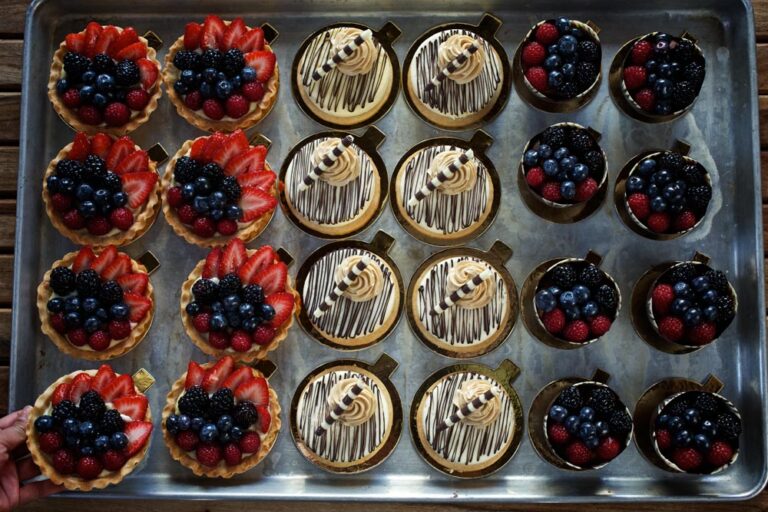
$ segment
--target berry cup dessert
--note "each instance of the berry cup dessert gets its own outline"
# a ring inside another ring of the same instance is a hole
[[[201,129],[211,131],[232,131],[239,128],[245,129],[256,124],[268,115],[277,99],[279,79],[276,57],[266,40],[262,27],[247,27],[242,18],[236,18],[232,21],[224,21],[216,15],[208,15],[202,24],[194,22],[186,24],[184,35],[178,38],[168,50],[163,71],[163,78],[169,97],[180,115],[191,124]]]
[[[101,246],[111,244],[120,246],[133,242],[147,231],[153,224],[160,210],[160,188],[156,162],[127,135],[116,140],[106,133],[97,133],[91,137],[82,132],[76,134],[73,142],[64,147],[50,163],[45,173],[42,193],[47,213],[54,227],[62,234],[77,244]]]
[[[528,33],[518,48],[513,65],[515,85],[519,95],[534,107],[550,112],[564,113],[574,111],[586,105],[595,95],[599,87],[601,74],[601,46],[598,35],[598,29],[590,22],[582,22],[561,17],[539,22]]]
[[[161,93],[159,74],[160,65],[156,57],[156,50],[149,46],[147,39],[139,36],[133,27],[103,26],[96,22],[90,22],[82,32],[68,34],[54,54],[48,88],[48,96],[59,116],[74,129],[92,134],[103,132],[118,136],[131,132],[147,121],[151,113],[156,109]]]
[[[162,418],[163,437],[172,457],[199,476],[229,478],[249,470],[261,462],[271,450],[281,427],[280,414],[281,410],[277,395],[261,372],[248,366],[236,364],[231,357],[226,356],[216,361],[202,365],[190,360],[187,372],[174,383],[168,395]]]
[[[266,228],[274,213],[277,203],[276,175],[266,161],[267,147],[263,145],[250,145],[245,133],[239,129],[230,134],[217,133],[186,141],[169,163],[162,178],[163,198],[163,211],[168,222],[177,234],[189,242],[202,247],[214,247],[225,243],[234,237],[249,241],[253,240]]]
[[[146,268],[126,254],[117,251],[116,247],[111,245],[101,249],[85,246],[77,252],[69,253],[54,263],[37,289],[37,302],[42,330],[62,352],[79,359],[98,360],[112,359],[128,352],[140,343],[150,328],[154,315],[154,293]]]
[[[652,432],[653,446],[656,452],[668,469],[678,472],[701,474],[710,474],[719,472],[734,463],[738,455],[740,437],[742,430],[742,423],[739,413],[733,404],[718,394],[701,391],[690,391],[676,394],[666,399],[658,406]]]
[[[88,491],[119,483],[134,470],[147,454],[153,425],[147,398],[141,391],[137,390],[131,375],[115,373],[109,365],[103,365],[97,370],[77,371],[64,376],[52,384],[36,401],[30,414],[27,430],[27,445],[33,460],[43,474],[53,482],[70,490]]]
[[[286,264],[270,246],[264,246],[256,250],[247,250],[241,239],[233,239],[225,247],[212,249],[205,259],[199,262],[182,286],[181,299],[181,318],[187,334],[198,347],[207,354],[217,356],[228,354],[241,361],[262,359],[284,339],[293,323],[293,316],[300,308],[300,299],[291,282]]]
[[[614,101],[624,113],[636,119],[647,122],[663,122],[673,120],[683,115],[691,108],[699,93],[705,77],[705,61],[702,51],[691,36],[686,33],[679,38],[662,32],[654,32],[629,41],[618,52],[611,66],[610,91]]]

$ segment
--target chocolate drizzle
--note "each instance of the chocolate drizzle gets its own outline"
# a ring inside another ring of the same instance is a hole
[[[431,194],[413,206],[408,205],[409,200],[430,181],[429,168],[436,155],[449,150],[465,150],[452,145],[438,145],[421,149],[407,161],[398,178],[402,183],[401,207],[410,218],[420,225],[442,234],[451,234],[467,229],[477,223],[490,207],[489,199],[492,195],[492,183],[486,167],[481,160],[474,158],[477,165],[477,179],[473,188],[456,195],[443,194],[438,191]]]
[[[394,314],[395,306],[395,291],[396,281],[389,266],[374,253],[363,249],[351,248],[343,248],[332,252],[324,256],[315,263],[307,274],[302,292],[303,307],[309,312],[315,311],[335,285],[335,269],[345,258],[355,255],[368,255],[374,264],[380,266],[384,279],[384,285],[381,293],[371,300],[359,302],[353,301],[342,295],[332,308],[320,318],[309,318],[318,329],[335,337],[349,339],[359,336],[372,334],[384,324],[390,314]]]
[[[424,275],[418,287],[417,313],[419,321],[426,331],[451,346],[467,346],[484,342],[501,328],[508,305],[508,293],[503,279],[495,270],[492,277],[496,284],[496,292],[494,298],[485,306],[473,309],[454,306],[437,315],[432,314],[432,310],[442,301],[446,294],[448,273],[459,261],[475,261],[486,264],[483,260],[471,257],[459,257],[442,260]]]
[[[461,29],[448,29],[428,38],[416,51],[411,66],[411,73],[415,73],[415,92],[420,101],[429,107],[443,114],[455,117],[480,111],[493,99],[502,82],[502,70],[500,60],[493,46],[474,32]],[[441,44],[455,34],[466,35],[474,38],[482,44],[487,57],[481,74],[469,83],[459,84],[449,79],[443,81],[439,87],[427,88],[433,79],[441,70],[438,63],[438,51]]]
[[[301,393],[296,412],[296,423],[302,439],[308,448],[320,457],[335,462],[354,462],[373,453],[384,441],[389,432],[392,419],[390,397],[378,384],[375,380],[365,374],[350,370],[332,370],[311,381]],[[341,422],[334,422],[323,436],[316,436],[315,431],[322,422],[331,409],[327,402],[331,389],[337,382],[350,378],[359,378],[370,388],[377,401],[377,409],[373,416],[363,424],[356,426],[345,425]]]

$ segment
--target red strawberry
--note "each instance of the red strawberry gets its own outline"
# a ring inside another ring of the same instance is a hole
[[[203,99],[202,95],[199,90],[195,90],[187,93],[184,99],[184,104],[192,110],[198,110],[202,108],[203,104]]]
[[[216,362],[213,366],[206,370],[205,376],[202,382],[202,386],[207,393],[212,393],[219,389],[223,383],[232,371],[235,363],[231,356],[224,356]]]
[[[241,36],[234,45],[244,53],[247,53],[255,51],[263,50],[264,46],[264,31],[259,27],[254,27]]]
[[[234,176],[238,176],[248,171],[261,171],[265,169],[265,165],[267,149],[264,145],[257,145],[238,155],[228,162],[224,170],[226,175]]]
[[[265,92],[263,84],[260,82],[255,81],[241,85],[241,92],[247,100],[252,102],[256,102],[260,101],[263,97]]]
[[[221,387],[230,389],[234,391],[243,383],[249,380],[253,377],[253,373],[250,367],[244,366],[238,366],[223,382]]]
[[[148,286],[149,278],[147,274],[138,272],[140,273],[127,273],[118,277],[117,280],[118,283],[124,291],[130,291],[139,294],[144,294]]]
[[[76,256],[72,265],[72,269],[76,274],[84,270],[91,268],[91,263],[96,257],[91,247],[89,246],[85,246],[80,250]]]
[[[78,132],[75,136],[71,148],[67,155],[67,158],[73,160],[84,161],[87,156],[91,153],[91,144],[86,134],[82,132]]]
[[[84,34],[76,33],[70,33],[65,36],[65,44],[68,51],[76,53],[82,53],[85,48],[85,38]]]
[[[210,332],[208,335],[208,342],[210,346],[217,350],[224,350],[228,348],[230,344],[229,336],[224,332],[219,331],[217,332]]]
[[[239,446],[243,453],[256,453],[260,450],[261,440],[259,435],[257,432],[249,431],[244,434],[244,435],[239,442]]]
[[[55,331],[61,334],[65,334],[67,331],[67,327],[66,322],[62,313],[57,313],[50,316],[50,323]]]
[[[178,433],[175,440],[178,446],[183,450],[188,452],[195,450],[199,443],[199,439],[197,435],[194,431],[190,430],[186,430]]]
[[[193,50],[198,48],[200,44],[200,41],[203,29],[202,25],[197,23],[192,22],[185,25],[185,30],[183,42],[186,50]]]
[[[64,475],[75,473],[76,463],[76,459],[73,454],[69,449],[64,448],[58,450],[53,456],[51,460],[52,464],[57,472]]]
[[[203,160],[204,151],[206,146],[207,146],[209,137],[199,137],[194,140],[192,146],[190,150],[190,158],[197,160]]]
[[[97,478],[101,473],[103,468],[101,463],[95,456],[86,456],[81,458],[77,461],[76,468],[77,473],[83,480],[91,480]]]
[[[69,108],[75,108],[79,106],[81,102],[80,97],[79,91],[73,88],[66,91],[62,96],[62,100],[65,105]]]
[[[136,61],[147,57],[147,46],[143,43],[139,41],[131,44],[123,48],[116,54],[115,59],[119,61],[122,60],[127,60]]]
[[[85,124],[92,126],[96,126],[102,124],[102,114],[95,106],[91,105],[84,105],[79,108],[77,113],[79,120]]]
[[[581,343],[587,340],[589,336],[589,328],[586,322],[578,319],[567,324],[563,332],[563,336],[569,341],[577,343]]]
[[[218,443],[200,443],[196,450],[196,457],[197,461],[206,466],[213,467],[219,464],[222,458],[222,451]]]
[[[635,43],[631,51],[631,60],[632,64],[637,65],[643,65],[647,61],[651,54],[653,50],[652,46],[647,40],[642,40]]]
[[[237,17],[225,28],[219,49],[225,51],[231,48],[234,48],[237,42],[246,32],[247,28],[242,18]]]
[[[108,332],[103,330],[99,330],[94,332],[89,336],[88,341],[88,345],[95,351],[103,351],[107,349],[110,345],[111,339]]]
[[[641,66],[629,66],[624,69],[623,76],[624,82],[627,89],[632,90],[638,89],[644,85],[645,85],[647,73],[645,67]]]
[[[108,331],[110,338],[116,340],[120,340],[125,338],[129,336],[132,330],[129,320],[111,320],[108,325]]]
[[[249,144],[247,137],[241,129],[238,129],[227,137],[226,141],[224,143],[213,155],[212,160],[224,169],[228,161],[236,156],[248,150]]]
[[[597,182],[593,178],[589,177],[577,185],[575,198],[577,202],[583,202],[588,200],[592,198],[598,190],[599,186]]]
[[[51,454],[55,452],[60,449],[63,445],[63,438],[62,434],[56,431],[51,431],[39,435],[38,440],[41,449],[44,453]]]
[[[646,220],[650,214],[650,199],[646,194],[638,193],[633,193],[627,199],[627,203],[630,210],[634,214],[636,218],[642,221]]]
[[[240,206],[243,212],[241,220],[244,222],[250,222],[259,218],[274,210],[277,204],[277,199],[270,194],[256,187],[243,187],[241,191]]]
[[[524,46],[521,57],[524,65],[529,66],[537,65],[542,63],[546,56],[546,50],[544,46],[539,43],[534,41],[529,43]]]
[[[648,111],[648,112],[652,111],[655,104],[655,96],[652,90],[647,88],[644,88],[637,92],[634,97],[635,100],[642,110]]]
[[[205,374],[205,369],[199,364],[191,360],[188,365],[184,387],[186,390],[194,386],[197,386],[201,384],[204,378]]]
[[[659,284],[654,289],[652,293],[652,306],[655,313],[664,315],[668,313],[673,301],[674,301],[675,297],[674,291],[672,286],[668,284]]]
[[[557,445],[561,445],[566,443],[570,440],[570,436],[566,427],[562,424],[554,423],[548,424],[548,439],[552,444]]]
[[[555,182],[546,182],[542,188],[541,193],[542,197],[547,200],[554,202],[559,202],[562,198],[560,191],[560,187],[559,183]]]
[[[703,461],[702,455],[696,449],[688,447],[690,448],[677,448],[673,453],[672,460],[680,469],[687,472],[694,471],[702,465]]]
[[[694,213],[690,211],[684,211],[675,218],[674,225],[674,229],[678,231],[686,231],[694,227],[697,223],[697,219]]]
[[[200,44],[201,48],[206,49],[210,48],[215,49],[219,48],[225,31],[225,26],[221,18],[215,15],[207,15],[204,21]]]
[[[225,133],[216,132],[207,138],[207,141],[203,150],[202,160],[206,162],[210,162],[227,141],[228,137]]]
[[[113,139],[108,135],[104,133],[97,133],[92,137],[90,142],[91,148],[91,153],[96,155],[105,160],[106,160],[113,142]]]
[[[142,150],[135,150],[122,158],[116,168],[114,168],[114,172],[119,175],[134,172],[145,172],[149,170],[149,158],[147,152]]]
[[[56,405],[64,400],[68,400],[72,387],[70,383],[61,383],[55,388],[51,399],[51,404]]]
[[[561,332],[565,326],[565,320],[566,320],[564,312],[561,309],[557,308],[549,312],[542,314],[542,323],[547,331],[553,334],[557,334]]]
[[[198,217],[194,222],[192,226],[192,230],[194,234],[203,238],[209,238],[214,236],[216,232],[216,226],[215,222],[211,219],[207,217]]]
[[[108,26],[103,28],[95,43],[94,54],[107,54],[111,45],[118,39],[120,32],[115,26]]]
[[[544,183],[546,177],[542,168],[538,167],[535,167],[528,170],[526,174],[526,181],[531,188],[535,189],[539,189]]]
[[[136,65],[138,66],[140,74],[140,83],[145,90],[149,90],[157,82],[159,71],[155,63],[150,60],[145,58],[142,58],[136,61]]]
[[[593,454],[585,444],[580,441],[577,441],[570,444],[565,450],[566,458],[570,463],[580,467],[586,466],[592,460]]]
[[[105,162],[108,169],[115,170],[119,164],[121,160],[131,153],[136,150],[135,144],[131,138],[124,136],[115,141],[110,150]]]
[[[590,320],[589,325],[590,332],[593,337],[598,337],[602,336],[608,332],[611,326],[611,320],[607,316],[599,315]]]
[[[665,212],[656,212],[651,214],[648,218],[646,222],[647,225],[650,230],[657,233],[663,233],[669,230],[670,226],[670,219],[669,215]]]
[[[678,342],[683,338],[684,332],[684,325],[681,319],[674,316],[668,316],[661,319],[658,324],[659,331],[661,335],[670,341],[674,342]]]
[[[230,343],[231,348],[237,352],[244,353],[251,349],[252,345],[251,339],[247,332],[242,330],[238,330],[233,332]]]
[[[103,454],[101,459],[104,467],[106,469],[109,471],[116,471],[120,470],[127,460],[126,456],[120,452],[115,450],[108,450]]]
[[[202,272],[202,277],[208,279],[214,277],[219,277],[219,267],[222,254],[222,250],[217,247],[212,249],[206,257],[205,263]]]
[[[225,107],[226,115],[234,119],[238,119],[248,113],[249,109],[249,101],[241,94],[233,94],[225,101]]]
[[[117,259],[118,253],[117,248],[113,245],[109,245],[105,247],[93,261],[90,268],[94,270],[100,274],[111,264],[113,260]]]
[[[621,446],[615,438],[611,437],[607,437],[602,439],[596,451],[597,457],[604,461],[609,461],[614,459],[621,451]]]
[[[210,118],[214,120],[219,120],[223,118],[225,113],[224,107],[220,101],[213,98],[209,98],[203,102],[202,108],[205,115]]]
[[[668,450],[672,445],[672,440],[671,435],[669,431],[665,429],[661,429],[656,432],[656,440],[660,450],[664,452]]]
[[[688,333],[688,339],[691,344],[696,345],[704,345],[709,343],[714,340],[717,334],[715,324],[708,322],[703,322],[690,329]]]
[[[538,26],[535,32],[535,40],[546,47],[547,46],[555,42],[559,37],[559,32],[555,25],[548,23],[543,23]]]
[[[219,268],[219,277],[222,277],[230,273],[236,273],[240,267],[247,259],[247,254],[245,244],[241,239],[235,238],[228,242],[223,251]]]
[[[88,335],[83,328],[77,328],[70,330],[67,334],[67,338],[69,342],[73,345],[78,347],[85,346],[88,342]]]
[[[82,372],[75,376],[71,383],[71,387],[69,397],[68,399],[74,403],[77,404],[83,394],[91,389],[91,385],[92,377],[88,373]]]
[[[128,205],[132,208],[137,208],[146,202],[153,191],[158,180],[157,172],[147,171],[145,172],[133,172],[122,175],[121,178],[124,192],[128,195]]]
[[[123,452],[126,456],[131,457],[140,451],[146,443],[150,436],[153,428],[152,422],[142,421],[132,421],[127,423],[124,428],[124,432],[128,439],[128,444]]]
[[[231,442],[224,446],[224,459],[226,464],[230,466],[236,465],[240,463],[242,454],[240,449],[237,443]]]
[[[132,292],[124,292],[124,301],[130,310],[129,318],[131,322],[140,322],[152,308],[152,300],[146,297]]]
[[[276,56],[272,51],[266,50],[260,50],[247,53],[244,56],[246,65],[252,67],[256,72],[256,77],[259,82],[267,82],[274,74],[276,63]]]
[[[731,461],[734,452],[731,446],[727,443],[723,441],[716,441],[712,443],[706,457],[709,464],[717,468],[718,468],[727,464]]]
[[[277,257],[271,246],[263,246],[248,258],[240,267],[238,271],[238,275],[243,283],[248,284],[255,284],[257,275],[264,269],[275,261]]]
[[[105,235],[111,230],[111,226],[105,217],[101,216],[96,216],[89,219],[86,223],[86,227],[89,233],[93,235],[100,236]]]
[[[128,416],[133,420],[142,420],[145,418],[148,407],[148,399],[143,395],[136,395],[117,398],[113,402],[114,408],[118,410],[121,414]]]
[[[118,255],[107,267],[101,274],[101,278],[109,280],[114,280],[118,277],[129,273],[131,269],[131,259],[126,253],[118,253]]]
[[[254,282],[262,286],[265,295],[269,295],[281,291],[285,289],[288,273],[287,265],[281,261],[276,263],[272,264],[260,271],[254,278]]]
[[[59,212],[68,212],[71,208],[72,210],[73,200],[72,196],[65,195],[60,193],[56,193],[51,196],[51,202],[55,210]]]
[[[271,305],[275,311],[275,315],[269,323],[270,326],[277,328],[284,324],[292,316],[294,307],[294,298],[292,294],[287,292],[277,292],[266,297],[265,303]]]
[[[166,194],[166,198],[169,205],[173,208],[177,208],[184,204],[181,187],[176,186],[169,189]]]
[[[184,224],[188,225],[192,225],[197,218],[197,214],[192,205],[184,204],[176,211],[180,221]]]
[[[237,232],[238,228],[237,222],[235,220],[227,219],[222,219],[216,222],[216,231],[220,234],[224,236],[229,236],[233,235]]]
[[[118,101],[108,104],[103,113],[105,123],[109,126],[121,126],[128,122],[130,118],[130,110],[125,103],[117,102]]]
[[[97,41],[100,34],[101,34],[102,28],[100,24],[94,21],[87,23],[85,30],[85,43],[84,54],[89,58],[93,58],[96,54],[95,50]]]
[[[102,395],[108,385],[116,376],[114,371],[111,366],[107,364],[102,364],[99,368],[97,372],[91,381],[91,389]]]
[[[276,330],[272,327],[267,325],[262,324],[255,329],[252,334],[252,339],[253,343],[261,346],[265,346],[270,344],[274,338],[276,334]]]
[[[538,66],[534,66],[525,71],[525,76],[528,81],[532,87],[542,93],[547,91],[548,87],[548,79],[547,72],[543,68]]]
[[[124,27],[119,36],[109,48],[109,55],[116,59],[117,54],[124,48],[132,44],[139,42],[138,34],[133,27]]]
[[[276,176],[274,172],[270,170],[266,170],[262,171],[249,171],[236,177],[239,185],[242,187],[256,187],[267,192],[271,190],[276,180]]]
[[[258,405],[257,407],[259,430],[263,433],[268,433],[271,423],[271,415],[268,404],[263,405]]]
[[[265,377],[252,377],[252,378],[241,384],[235,389],[234,394],[235,398],[240,401],[249,401],[257,406],[269,404],[269,387]]]

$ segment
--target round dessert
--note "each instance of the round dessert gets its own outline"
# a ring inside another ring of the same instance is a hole
[[[103,26],[96,22],[90,22],[82,32],[68,34],[54,54],[48,88],[48,96],[57,114],[74,129],[92,134],[103,132],[118,136],[131,132],[147,121],[154,110],[161,95],[159,75],[160,64],[157,60],[155,49],[148,46],[148,40],[139,36],[133,27]]]
[[[42,330],[62,352],[76,358],[91,360],[107,360],[126,354],[141,342],[151,326],[155,309],[153,288],[144,266],[110,245],[101,249],[86,246],[79,251],[66,254],[61,260],[56,261],[44,277],[37,290],[37,303]]]
[[[239,365],[228,355],[215,362],[200,364],[190,360],[187,372],[171,386],[163,412],[163,438],[172,458],[191,470],[198,476],[228,478],[252,469],[264,459],[273,447],[281,426],[280,415],[281,410],[277,395],[260,371],[244,365]]]
[[[276,175],[266,161],[267,147],[260,145],[251,146],[244,132],[239,129],[230,134],[217,133],[186,141],[170,161],[162,178],[163,198],[163,211],[168,222],[176,233],[189,242],[202,247],[214,247],[224,244],[235,236],[248,242],[255,238],[266,228],[273,216],[277,203]]]
[[[568,468],[580,470],[601,468],[614,459],[629,445],[633,431],[633,424],[631,415],[616,393],[604,384],[592,381],[584,381],[567,387],[561,391],[550,408],[544,422],[546,437],[550,450],[565,463]]]
[[[596,265],[582,259],[565,259],[550,267],[538,282],[534,299],[534,304],[538,320],[547,332],[561,342],[578,345],[590,344],[607,333],[618,314],[621,304],[620,292],[614,280]]]
[[[50,163],[45,173],[42,193],[47,213],[54,227],[67,238],[80,245],[124,245],[134,241],[144,234],[153,224],[160,210],[160,189],[156,163],[128,135],[115,140],[107,133],[97,133],[89,138],[84,132],[76,134],[73,142],[64,147]]]
[[[64,376],[53,383],[37,399],[30,414],[27,429],[27,445],[33,460],[43,474],[56,484],[71,490],[88,491],[119,483],[146,457],[153,425],[147,397],[137,390],[129,374],[116,374],[109,365],[103,365],[97,370],[77,371]]]
[[[654,32],[629,41],[617,54],[611,68],[611,93],[618,106],[629,115],[643,121],[654,122],[668,121],[683,115],[691,108],[701,89],[705,76],[705,61],[701,48],[688,36],[677,37],[661,32]]]
[[[385,115],[396,99],[400,80],[399,64],[390,42],[379,32],[373,32],[364,25],[352,23],[339,23],[321,29],[310,36],[301,46],[294,60],[292,82],[294,94],[300,106],[310,117],[323,124],[338,128],[351,128],[373,123]]]
[[[413,148],[398,162],[391,184],[390,199],[395,216],[405,230],[419,240],[436,245],[453,245],[467,242],[481,235],[491,224],[495,218],[501,198],[501,186],[495,168],[488,158],[475,152],[470,156],[466,142],[458,139],[433,139],[424,141]],[[457,169],[450,178],[443,180],[432,193],[424,188],[452,165]],[[461,157],[465,158],[472,156],[464,164],[456,165]]]
[[[690,391],[676,394],[659,404],[652,433],[654,449],[668,468],[678,472],[701,474],[710,474],[718,472],[735,462],[739,449],[739,439],[742,432],[742,422],[738,412],[733,404],[716,393]]]
[[[709,173],[700,163],[675,151],[663,151],[642,154],[631,161],[627,179],[624,183],[624,194],[620,199],[623,203],[620,207],[626,209],[630,221],[644,234],[680,236],[690,231],[700,224],[705,215],[712,196],[712,188]]]
[[[181,298],[181,317],[186,332],[198,348],[207,354],[219,357],[227,354],[241,361],[264,359],[269,351],[274,350],[287,335],[293,321],[294,312],[300,309],[300,300],[297,292],[293,289],[286,265],[269,245],[255,250],[247,250],[242,240],[234,238],[225,247],[212,249],[205,259],[198,263],[182,285]]]
[[[191,22],[185,25],[185,33],[172,44],[166,56],[163,71],[163,79],[169,96],[179,115],[196,127],[210,131],[233,131],[239,128],[246,129],[256,124],[268,115],[277,99],[279,76],[276,57],[269,45],[265,43],[264,30],[260,27],[248,27],[239,16],[229,23],[214,15],[208,15],[202,24]]]
[[[358,142],[350,141],[351,135],[333,132],[315,135],[306,139],[293,148],[286,158],[281,171],[281,200],[289,219],[302,229],[313,235],[331,238],[347,237],[360,232],[370,225],[382,210],[388,187],[387,173],[383,162],[377,153],[368,153]],[[325,165],[327,161],[332,161],[331,165]]]
[[[712,342],[721,336],[734,319],[737,307],[736,294],[724,272],[714,269],[703,263],[695,261],[688,261],[675,264],[661,275],[653,285],[647,301],[646,312],[654,328],[667,342],[688,347],[699,348]]]
[[[601,72],[601,45],[596,32],[588,23],[562,17],[538,22],[529,32],[519,47],[514,65],[516,76],[515,84],[520,95],[534,106],[548,111],[559,112],[572,111],[582,107],[593,98],[599,88]]]

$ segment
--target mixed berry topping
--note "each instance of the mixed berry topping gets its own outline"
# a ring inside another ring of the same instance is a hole
[[[599,42],[587,31],[582,29],[569,19],[560,17],[556,20],[550,20],[538,25],[532,33],[530,39],[523,47],[521,57],[525,78],[534,89],[548,97],[555,99],[572,99],[588,90],[596,82],[600,70],[601,50]]]
[[[712,196],[712,191],[707,171],[696,161],[674,151],[665,151],[651,156],[642,160],[632,169],[626,182],[625,198],[628,206],[633,215],[643,226],[655,233],[672,234],[685,232],[693,228],[705,215]]]
[[[676,37],[662,32],[643,37],[634,44],[624,64],[623,73],[623,82],[633,100],[642,111],[656,115],[667,115],[682,111],[691,105],[698,95],[705,77],[705,60],[699,49],[689,39]]]
[[[111,472],[117,471],[144,447],[150,436],[153,427],[151,422],[146,420],[148,405],[147,398],[136,391],[131,376],[126,374],[117,375],[109,365],[102,365],[93,376],[85,372],[78,373],[70,381],[59,384],[53,392],[50,412],[35,419],[34,428],[41,451],[48,455],[55,470],[61,475],[75,475],[85,480],[97,479],[104,471]]]
[[[625,406],[614,391],[605,386],[593,384],[583,384],[566,387],[560,394],[549,411],[547,422],[547,438],[554,451],[562,458],[572,464],[581,468],[589,468],[611,461],[623,451],[633,428],[632,419]]]
[[[269,432],[272,420],[270,409],[269,385],[266,379],[247,366],[236,365],[231,357],[225,356],[207,369],[195,362],[190,361],[186,376],[184,392],[178,400],[176,412],[165,419],[165,428],[182,450],[191,453],[203,466],[214,467],[223,462],[227,466],[236,466],[245,457],[259,452],[263,437]]]
[[[177,70],[173,87],[176,93],[183,97],[184,104],[193,111],[202,110],[204,115],[213,120],[219,120],[226,116],[235,120],[250,112],[251,104],[260,102],[264,95],[267,83],[275,73],[276,55],[269,49],[265,49],[264,31],[259,27],[248,29],[242,18],[237,18],[227,25],[218,16],[208,15],[203,24],[191,23],[186,25],[183,50],[178,51],[173,58],[173,65]]]
[[[651,301],[654,320],[660,334],[669,341],[686,345],[701,346],[713,342],[729,326],[735,315],[736,309],[736,301],[735,296],[726,276],[722,271],[714,270],[706,265],[692,262],[684,262],[673,267],[662,275],[652,291]]]
[[[547,201],[562,204],[572,204],[587,201],[595,195],[605,175],[606,169],[604,155],[597,142],[588,130],[577,126],[558,124],[549,127],[530,142],[529,149],[524,154],[523,159],[526,181],[531,189]]]
[[[98,22],[89,22],[84,32],[67,34],[65,41],[67,52],[63,57],[64,69],[63,75],[56,81],[56,91],[65,106],[75,111],[81,122],[88,125],[105,125],[113,127],[124,126],[130,119],[133,112],[142,110],[147,106],[158,78],[159,70],[155,62],[147,58],[148,49],[146,43],[141,41],[133,27],[122,28],[111,26],[102,27]]]
[[[52,207],[63,223],[70,230],[86,230],[90,235],[99,236],[107,235],[114,229],[126,232],[134,224],[135,216],[148,201],[158,181],[158,174],[148,166],[150,162],[147,152],[138,148],[130,137],[125,136],[115,140],[107,134],[99,133],[89,137],[81,132],[76,134],[70,150],[66,157],[57,162],[54,171],[46,178],[46,189]]]
[[[185,312],[189,316],[196,331],[203,335],[207,335],[208,343],[217,350],[233,350],[237,352],[247,352],[255,345],[259,348],[270,344],[281,327],[291,318],[294,308],[294,296],[288,289],[288,267],[271,247],[265,246],[255,251],[247,251],[242,240],[234,238],[223,248],[214,248],[206,258],[201,277],[192,286],[193,300],[185,305]]]
[[[197,138],[192,145],[190,153],[177,159],[174,167],[171,186],[166,193],[166,199],[182,223],[188,226],[199,237],[210,238],[216,235],[229,236],[236,234],[240,224],[250,223],[272,212],[278,203],[273,190],[276,174],[265,166],[267,149],[264,145],[250,146],[245,134],[241,129],[230,134],[216,133],[210,136]]]
[[[50,326],[58,333],[66,337],[71,344],[77,347],[89,346],[93,351],[103,351],[109,348],[113,342],[127,338],[135,325],[143,320],[151,309],[152,301],[148,290],[149,278],[146,273],[134,272],[131,259],[127,254],[119,252],[111,244],[96,254],[90,246],[83,247],[77,254],[71,267],[63,266],[55,267],[50,273],[50,288],[52,295],[47,304]]]
[[[654,434],[659,451],[682,471],[690,473],[710,473],[730,463],[739,446],[739,440],[742,430],[742,423],[729,404],[723,398],[708,392],[686,392],[675,398],[663,407],[656,419]]]

